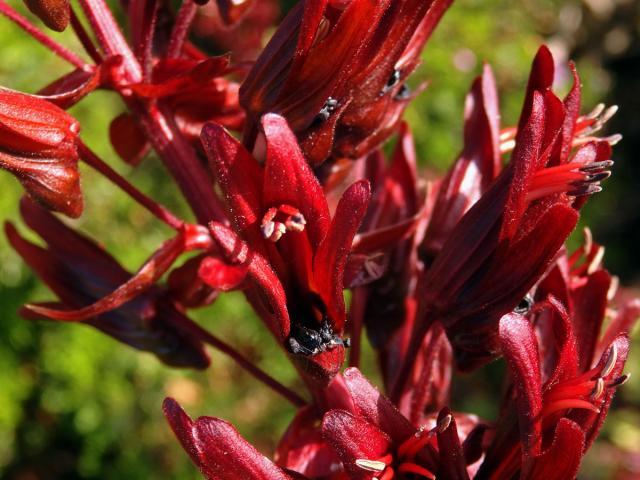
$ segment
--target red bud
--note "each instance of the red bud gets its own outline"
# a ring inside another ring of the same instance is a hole
[[[69,0],[24,0],[24,2],[31,12],[43,21],[47,27],[55,31],[62,32],[67,26],[70,20],[70,9]]]

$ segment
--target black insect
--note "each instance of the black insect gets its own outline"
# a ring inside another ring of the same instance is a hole
[[[319,329],[315,329],[293,323],[291,326],[291,332],[287,341],[289,349],[292,353],[308,356],[312,356],[339,346],[350,347],[350,339],[343,339],[332,331],[331,327],[328,321],[324,320]]]
[[[383,88],[381,94],[383,95],[396,86],[400,81],[401,76],[401,72],[399,70],[395,69],[394,70],[386,84]]]
[[[405,100],[409,99],[411,96],[411,89],[405,84],[403,84],[400,88],[399,90],[394,97],[394,100],[398,101]]]
[[[316,126],[321,124],[327,121],[332,113],[335,111],[338,106],[338,101],[332,97],[328,97],[323,106],[314,119],[311,126]]]
[[[533,297],[528,293],[519,303],[514,309],[513,312],[521,315],[525,315],[529,313],[532,307],[533,307],[534,301]]]

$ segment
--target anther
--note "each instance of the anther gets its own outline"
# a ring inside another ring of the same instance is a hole
[[[620,284],[620,280],[619,277],[615,275],[611,277],[611,280],[609,288],[607,292],[607,299],[608,301],[612,301],[616,294],[618,290]]]
[[[630,373],[627,373],[617,378],[613,381],[608,384],[607,383],[607,387],[613,388],[618,387],[626,383],[629,379],[631,375]]]
[[[614,368],[617,361],[618,355],[618,348],[616,344],[617,343],[613,343],[609,350],[609,355],[601,373],[600,372],[601,377],[607,377],[611,373]]]
[[[607,137],[602,138],[602,140],[607,142],[610,146],[614,146],[618,143],[624,138],[621,134],[614,134]]]
[[[591,260],[587,268],[587,274],[590,275],[592,274],[600,268],[605,252],[605,248],[601,245],[594,256]]]
[[[379,473],[384,471],[387,466],[384,462],[375,460],[363,459],[356,459],[355,464],[360,468],[367,471]]]
[[[604,381],[602,378],[598,378],[596,381],[595,387],[594,388],[590,395],[591,400],[593,400],[593,401],[597,400],[601,397],[604,392],[605,386]]]
[[[601,114],[605,109],[606,105],[604,103],[600,103],[595,106],[595,107],[590,113],[586,115],[587,120],[588,119],[595,119],[601,115]]]
[[[268,210],[263,217],[260,228],[264,238],[275,243],[288,231],[301,232],[305,230],[306,220],[300,211],[295,208],[288,205],[282,205],[277,208],[273,207]]]
[[[442,433],[447,430],[447,429],[450,425],[453,418],[451,414],[449,414],[443,418],[441,422],[438,423],[437,428],[438,433]]]
[[[580,166],[580,171],[585,173],[600,172],[606,169],[611,168],[614,164],[614,160],[603,160],[605,161],[600,161],[588,163],[581,167]]]

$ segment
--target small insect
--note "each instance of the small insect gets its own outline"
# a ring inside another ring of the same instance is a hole
[[[382,95],[386,94],[387,92],[396,86],[399,82],[401,77],[401,71],[395,68],[393,72],[387,81],[386,85],[383,88],[381,94]]]
[[[328,97],[323,106],[314,119],[311,126],[316,126],[325,122],[329,119],[330,115],[335,111],[338,106],[338,101],[332,97]]]
[[[350,339],[343,339],[332,331],[329,322],[325,319],[318,330],[293,323],[291,327],[291,333],[287,341],[289,349],[292,353],[308,356],[312,356],[326,351],[339,346],[350,347]]]
[[[400,88],[398,92],[394,97],[394,100],[398,101],[402,100],[406,100],[410,98],[411,94],[411,89],[405,84],[403,84]]]
[[[528,293],[519,303],[514,309],[513,312],[521,315],[525,315],[529,313],[534,303],[533,297]]]

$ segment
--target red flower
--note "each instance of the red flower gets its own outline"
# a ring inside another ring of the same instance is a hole
[[[30,202],[22,202],[22,214],[26,224],[45,240],[48,248],[42,248],[31,243],[20,236],[12,224],[6,223],[5,230],[11,244],[36,273],[59,297],[61,304],[32,305],[29,309],[23,309],[21,313],[28,318],[47,318],[64,317],[67,309],[76,309],[95,302],[131,280],[131,276],[115,259],[89,239],[68,228],[52,215]],[[94,309],[82,317],[84,323],[91,325],[118,340],[140,350],[152,352],[169,365],[181,367],[206,368],[209,364],[209,359],[201,343],[184,326],[191,322],[175,308],[162,288],[153,287],[129,301],[113,307],[106,312]]]
[[[300,2],[287,16],[258,60],[241,87],[241,103],[250,117],[244,140],[251,146],[257,140],[259,119],[264,113],[275,112],[284,116],[298,137],[305,156],[314,167],[331,155],[357,158],[375,147],[393,131],[409,98],[404,81],[417,65],[420,51],[442,15],[451,2],[447,0],[424,1],[420,0],[375,1],[367,0],[324,0],[317,2]]]
[[[583,340],[590,342],[588,337],[582,338],[572,328],[570,319],[561,304],[551,298],[548,305],[550,313],[537,319],[538,327],[554,333],[553,339],[549,335],[538,340],[533,325],[519,314],[508,314],[500,320],[500,337],[503,353],[509,365],[514,384],[508,402],[497,423],[495,439],[479,472],[481,476],[511,477],[521,471],[520,478],[537,478],[566,479],[575,477],[582,457],[597,435],[607,413],[616,388],[627,380],[627,375],[622,374],[628,351],[629,343],[626,334],[618,335],[593,367],[591,362],[585,367],[580,366],[580,348]],[[513,442],[514,428],[519,429],[520,445]],[[546,357],[539,357],[539,345],[545,349]],[[518,427],[512,421],[517,411]],[[593,331],[598,332],[600,326],[594,326]],[[550,365],[549,360],[555,357],[555,361]]]
[[[220,224],[212,223],[212,235],[228,261],[246,267],[248,283],[244,285],[246,296],[277,338],[309,376],[313,383],[325,384],[338,372],[344,357],[344,343],[341,337],[344,330],[345,310],[343,295],[343,276],[352,241],[366,210],[369,197],[369,188],[366,182],[355,183],[344,193],[332,220],[322,188],[299,150],[295,137],[282,117],[272,114],[264,116],[262,123],[266,145],[266,160],[263,166],[246,151],[242,145],[219,126],[210,123],[203,131],[203,142],[213,170],[224,195],[237,233]]]
[[[164,413],[178,439],[193,461],[207,479],[244,480],[248,479],[265,480],[287,480],[305,478],[300,475],[287,473],[269,460],[244,439],[240,435],[232,425],[220,419],[212,417],[200,417],[194,422],[172,398],[166,398],[163,404]]]
[[[608,176],[610,148],[606,142],[590,143],[584,146],[569,160],[579,101],[579,83],[578,78],[563,104],[550,90],[553,73],[553,61],[547,48],[542,46],[534,62],[511,162],[453,229],[422,280],[422,309],[408,358],[412,359],[428,327],[438,320],[443,324],[455,349],[458,366],[463,369],[471,369],[493,358],[498,352],[496,336],[498,318],[514,308],[548,268],[577,221],[577,209],[583,203],[575,198],[599,191],[599,182]],[[485,129],[486,136],[495,129]],[[494,141],[489,144],[495,152]]]
[[[78,167],[78,155],[76,147],[76,139],[80,129],[79,123],[62,109],[47,101],[37,97],[6,89],[0,87],[0,168],[8,170],[21,182],[28,193],[47,208],[75,218],[81,215],[83,206]]]
[[[381,479],[436,478],[468,479],[467,466],[476,461],[480,457],[474,454],[481,436],[467,432],[467,440],[461,444],[455,419],[448,409],[441,409],[433,428],[417,428],[413,425],[355,369],[348,369],[344,374],[346,385],[353,399],[353,411],[334,409],[325,414],[323,421],[323,434],[326,440],[340,456],[345,470],[351,479]],[[481,425],[478,431],[485,430]]]

